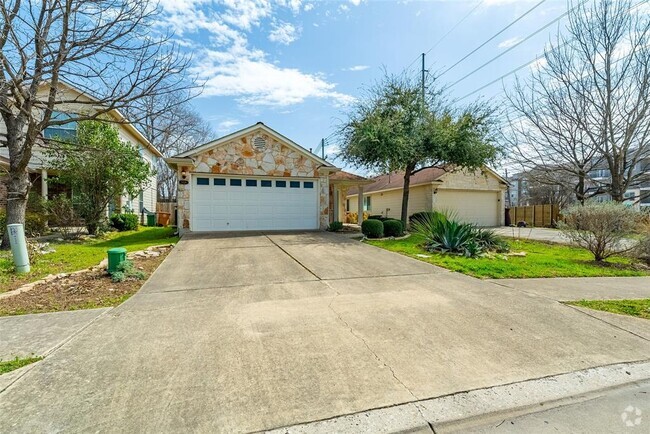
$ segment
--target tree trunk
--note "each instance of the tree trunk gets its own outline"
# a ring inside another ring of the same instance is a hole
[[[10,169],[9,177],[9,181],[7,185],[7,189],[6,224],[14,224],[16,223],[25,224],[25,216],[27,204],[28,193],[31,186],[29,175],[26,169],[16,173]],[[3,227],[4,233],[0,249],[10,248],[8,231]]]
[[[403,192],[401,214],[401,218],[404,229],[407,227],[408,217],[408,208],[409,194],[410,182],[411,174],[415,168],[415,164],[408,164],[405,169],[404,178]]]
[[[576,197],[580,204],[584,205],[585,201],[585,175],[582,171],[578,175],[578,183],[576,189]]]

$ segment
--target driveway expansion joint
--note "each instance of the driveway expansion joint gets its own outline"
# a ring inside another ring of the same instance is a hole
[[[316,275],[313,271],[306,266],[288,252],[286,250],[267,235],[264,235],[267,239],[283,252],[297,263],[307,271],[319,280],[322,280],[320,276]]]

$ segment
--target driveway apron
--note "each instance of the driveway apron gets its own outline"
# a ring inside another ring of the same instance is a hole
[[[275,428],[477,388],[540,377],[612,363],[650,358],[650,341],[550,299],[456,274],[328,232],[195,235],[184,237],[138,294],[116,309],[107,313],[0,393],[0,432],[87,431],[125,432],[247,432]]]

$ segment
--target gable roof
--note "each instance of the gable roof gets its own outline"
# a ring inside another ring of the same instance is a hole
[[[204,152],[208,150],[229,142],[238,137],[246,135],[259,129],[262,130],[268,134],[280,139],[292,148],[297,151],[327,167],[336,168],[332,164],[314,154],[261,122],[257,123],[222,137],[206,143],[174,156],[166,160],[172,163],[177,159],[189,158],[193,156]]]
[[[364,187],[364,194],[379,191],[403,188],[404,182],[404,171],[396,171],[388,174],[378,176],[372,179],[375,181],[371,184]],[[434,167],[421,170],[411,177],[410,186],[415,186],[423,184],[429,184],[435,181],[438,181],[447,171],[443,168]],[[348,194],[352,195],[358,193],[357,189],[351,189]]]
[[[397,189],[402,189],[404,185],[404,171],[396,171],[388,174],[378,176],[374,178],[374,183],[364,187],[364,194],[373,192]],[[410,184],[411,187],[422,185],[430,184],[434,182],[442,182],[442,177],[451,171],[442,167],[433,167],[421,170],[411,177]],[[507,185],[507,181],[487,166],[481,167],[503,183]],[[358,189],[350,189],[348,195],[358,194]]]
[[[130,122],[119,110],[114,109],[106,113],[110,116],[120,125],[122,126],[144,144],[152,153],[158,157],[163,157],[163,154],[132,124]],[[98,102],[97,98],[91,95],[62,80],[59,80],[59,86],[66,88],[94,102]]]

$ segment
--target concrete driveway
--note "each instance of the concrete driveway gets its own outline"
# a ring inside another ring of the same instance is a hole
[[[449,272],[409,258],[328,233],[298,233],[276,234],[249,233],[184,237],[136,297],[105,314],[0,393],[0,432],[87,431],[118,432],[246,432],[270,429],[469,390],[626,361],[646,360],[650,355],[649,340],[544,297]]]

